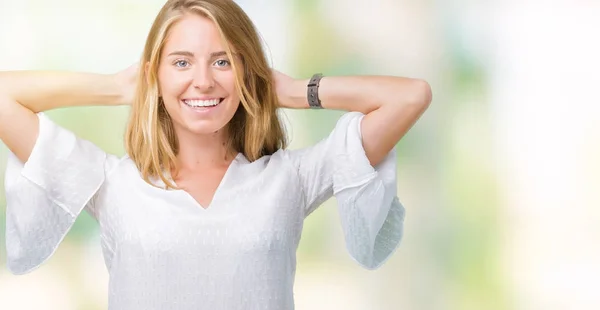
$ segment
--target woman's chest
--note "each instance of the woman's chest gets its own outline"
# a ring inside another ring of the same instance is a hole
[[[297,186],[295,179],[283,176],[279,177],[273,176],[251,179],[246,182],[241,179],[235,179],[226,186],[219,188],[209,208],[205,209],[200,206],[191,195],[183,191],[166,191],[155,188],[150,190],[125,182],[114,182],[105,188],[102,197],[98,202],[100,206],[99,218],[103,242],[117,255],[176,259],[180,257],[201,260],[213,259],[215,264],[220,259],[258,259],[285,253],[294,253],[299,241],[303,223],[301,194],[295,190]]]

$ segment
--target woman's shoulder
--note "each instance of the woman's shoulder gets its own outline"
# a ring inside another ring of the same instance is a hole
[[[129,181],[135,178],[141,178],[140,173],[134,161],[126,154],[121,156],[112,155],[107,158],[107,166],[109,167],[106,171],[106,181],[119,180],[124,180]]]
[[[289,158],[287,149],[278,149],[275,153],[268,155],[264,155],[254,161],[250,161],[244,154],[240,153],[236,159],[240,165],[247,169],[252,170],[257,172],[261,171],[282,169],[289,165]]]

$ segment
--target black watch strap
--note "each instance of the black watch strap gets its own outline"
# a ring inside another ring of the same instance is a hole
[[[322,74],[318,73],[313,75],[308,84],[307,93],[307,97],[309,105],[310,108],[315,109],[322,109],[321,101],[320,100],[318,94],[319,85],[320,81],[323,76]]]

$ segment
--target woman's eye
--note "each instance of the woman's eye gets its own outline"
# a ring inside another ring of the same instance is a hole
[[[218,60],[214,63],[219,67],[221,67],[228,66],[230,64],[228,60]]]
[[[174,65],[178,67],[183,68],[187,66],[188,64],[189,63],[185,60],[179,60],[175,62]]]

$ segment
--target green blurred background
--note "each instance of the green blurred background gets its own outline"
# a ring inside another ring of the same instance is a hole
[[[382,268],[370,272],[353,263],[345,249],[339,219],[332,199],[307,218],[299,252],[295,294],[297,309],[461,309],[600,309],[597,280],[600,276],[599,223],[600,145],[600,99],[597,91],[600,48],[598,37],[600,5],[597,1],[559,2],[522,1],[314,0],[239,0],[239,4],[247,11],[261,32],[274,68],[303,79],[318,71],[328,75],[383,74],[425,78],[433,87],[434,99],[430,109],[398,145],[398,193],[407,210],[405,234],[402,246]],[[65,70],[113,73],[138,60],[149,28],[164,1],[153,0],[0,0],[0,70]],[[97,223],[84,213],[54,256],[39,269],[25,276],[14,276],[6,270],[4,192],[0,192],[0,309],[106,309],[108,279],[99,244]],[[123,134],[128,108],[93,107],[58,110],[46,113],[60,124],[112,153],[123,155]],[[284,111],[292,149],[314,144],[331,131],[341,111]],[[4,171],[7,149],[0,143],[0,171]]]

